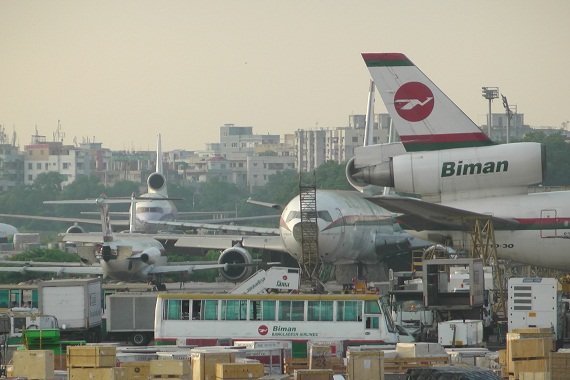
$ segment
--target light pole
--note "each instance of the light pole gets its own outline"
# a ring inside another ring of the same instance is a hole
[[[508,101],[506,96],[502,95],[501,94],[502,98],[503,106],[504,106],[507,117],[507,121],[506,140],[507,145],[509,142],[509,136],[510,122],[513,116],[513,114],[509,106]]]
[[[482,96],[489,101],[489,109],[487,129],[487,133],[489,138],[492,139],[491,132],[492,108],[491,110],[491,108],[492,100],[498,98],[499,96],[499,91],[498,87],[482,87]]]

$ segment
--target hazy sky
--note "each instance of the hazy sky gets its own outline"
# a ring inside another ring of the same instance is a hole
[[[254,133],[285,134],[299,129],[346,126],[349,113],[365,113],[369,76],[360,52],[403,52],[478,124],[484,123],[488,105],[481,95],[481,86],[497,86],[525,117],[527,124],[559,126],[570,117],[570,1],[488,0],[321,0],[152,1],[148,0],[46,1],[0,0],[0,122],[10,133],[15,127],[21,146],[28,144],[36,126],[50,141],[60,119],[66,143],[92,136],[112,149],[154,149],[156,134],[162,132],[164,149],[203,149],[205,143],[219,141],[219,128],[224,122],[254,127]],[[502,111],[501,101],[495,101],[494,112]],[[377,103],[377,113],[385,110]]]

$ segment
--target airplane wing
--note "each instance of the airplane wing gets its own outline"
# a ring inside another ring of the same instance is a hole
[[[102,220],[98,219],[80,218],[66,217],[62,217],[40,216],[35,215],[13,214],[0,214],[0,217],[22,219],[36,220],[51,221],[62,222],[77,223],[92,224],[96,224],[100,225]],[[129,220],[113,220],[113,226],[129,226]]]
[[[495,228],[506,229],[512,228],[518,225],[518,221],[493,216],[447,206],[435,203],[426,202],[416,198],[392,196],[378,196],[366,198],[370,201],[390,211],[401,214],[397,218],[398,222],[402,224],[418,231],[425,230],[454,230],[469,231],[473,229],[476,219],[480,219],[484,220],[491,219]]]
[[[159,266],[155,266],[150,269],[149,274],[177,273],[186,272],[191,273],[198,270],[217,269],[226,268],[228,264],[219,264],[176,264]]]
[[[211,236],[197,235],[174,235],[178,236],[175,245],[177,247],[188,247],[210,249],[226,249],[233,246],[239,241],[244,248],[254,248],[278,251],[286,251],[280,236],[230,235]],[[159,235],[154,237],[160,239]]]
[[[146,221],[145,223],[157,225],[170,226],[192,229],[202,229],[233,232],[238,233],[253,234],[274,235],[278,236],[280,233],[278,228],[257,227],[249,226],[218,224],[209,223],[191,222],[178,222],[174,221],[170,222],[164,221]]]
[[[60,263],[60,266],[26,266],[28,265],[20,266],[0,266],[0,272],[26,273],[35,272],[46,273],[67,274],[95,275],[103,275],[102,267],[98,266],[69,266],[61,265],[64,263]]]

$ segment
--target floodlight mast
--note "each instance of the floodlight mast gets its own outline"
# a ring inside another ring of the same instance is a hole
[[[487,130],[487,134],[490,139],[492,139],[491,132],[492,111],[491,107],[492,103],[492,100],[498,98],[499,96],[499,88],[497,87],[482,87],[482,96],[489,101],[489,110],[488,117]]]

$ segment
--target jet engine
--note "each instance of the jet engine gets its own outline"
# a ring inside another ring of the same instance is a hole
[[[157,249],[153,248],[147,248],[140,254],[140,258],[143,263],[148,264],[155,264],[161,256],[161,252]]]
[[[156,192],[158,192],[164,188],[165,186],[165,177],[161,174],[157,172],[154,172],[148,177],[147,182],[148,188]]]
[[[439,151],[410,152],[394,156],[383,162],[374,162],[367,156],[363,156],[361,160],[357,156],[348,163],[346,172],[349,181],[356,189],[368,185],[393,187],[396,192],[430,195],[464,193],[494,189],[504,189],[529,186],[542,182],[545,165],[545,153],[541,144],[526,142],[483,147],[451,149]]]
[[[226,269],[220,269],[220,273],[227,281],[238,282],[247,279],[253,272],[253,268],[252,266],[253,260],[249,252],[239,245],[236,245],[223,251],[218,260],[218,264],[229,264]]]
[[[75,223],[66,230],[66,233],[85,233],[85,231],[83,227],[76,223]]]

